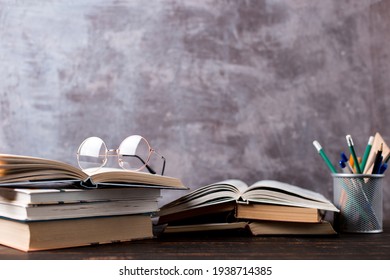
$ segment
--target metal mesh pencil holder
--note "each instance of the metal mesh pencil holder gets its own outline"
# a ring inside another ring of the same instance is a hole
[[[368,233],[378,233],[383,231],[383,204],[382,183],[384,175],[371,175],[349,174],[332,174],[333,178],[333,195],[334,203],[340,211],[339,215],[335,222],[339,230],[345,232]]]

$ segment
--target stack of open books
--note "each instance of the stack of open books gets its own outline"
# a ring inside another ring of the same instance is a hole
[[[193,232],[238,229],[245,229],[253,235],[308,235],[317,234],[321,235],[336,234],[331,224],[323,219],[326,211],[339,212],[337,208],[321,194],[295,186],[277,181],[265,180],[257,182],[249,187],[243,182],[239,180],[228,180],[199,188],[188,194],[162,207],[159,213],[159,224],[166,225],[164,233]]]
[[[80,246],[94,244],[126,241],[153,237],[151,214],[158,211],[158,200],[161,195],[161,189],[186,189],[178,178],[122,170],[102,169],[98,173],[88,174],[73,166],[60,162],[38,158],[9,155],[0,155],[0,243],[24,251],[29,251]]]

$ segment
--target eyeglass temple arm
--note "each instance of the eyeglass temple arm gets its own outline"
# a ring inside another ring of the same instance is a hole
[[[166,161],[165,157],[160,155],[163,160],[163,164],[162,168],[161,175],[164,175]]]
[[[141,161],[145,166],[150,173],[153,174],[157,174],[157,172],[150,166],[140,157],[137,155],[122,155],[124,156],[131,157],[135,157]],[[164,174],[165,166],[166,161],[164,157],[160,155],[163,160],[163,165],[161,175],[163,175]]]
[[[152,152],[153,152],[157,155],[160,156],[163,161],[162,169],[161,171],[161,175],[165,175],[164,174],[165,169],[166,161],[165,157],[161,155],[161,154],[157,152],[153,149]]]

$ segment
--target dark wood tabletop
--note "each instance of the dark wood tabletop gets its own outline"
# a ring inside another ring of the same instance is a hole
[[[167,235],[153,239],[119,243],[35,252],[26,253],[0,245],[0,259],[19,260],[46,260],[119,259],[123,260],[134,259],[142,260],[159,259],[246,259],[298,260],[317,259],[323,260],[334,259],[343,259],[352,260],[361,259],[365,260],[380,259],[390,260],[390,223],[385,223],[384,232],[373,234],[349,233],[341,233],[335,236],[292,236],[256,237],[248,236],[242,233],[220,233],[173,235]]]

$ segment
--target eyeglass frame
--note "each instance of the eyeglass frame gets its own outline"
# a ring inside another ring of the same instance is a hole
[[[165,169],[166,161],[165,157],[152,148],[147,140],[143,136],[139,135],[130,135],[123,140],[117,149],[108,149],[106,144],[102,138],[95,136],[88,137],[80,144],[78,150],[76,154],[79,167],[83,169],[80,163],[80,149],[87,140],[91,138],[97,138],[101,140],[104,145],[105,151],[104,157],[104,161],[100,167],[96,168],[96,171],[104,167],[108,160],[108,156],[117,156],[119,165],[122,169],[132,171],[139,171],[145,168],[152,174],[156,175],[157,173],[148,163],[150,159],[152,154],[154,153],[159,156],[163,159],[162,169],[161,172],[161,176],[163,176]],[[119,149],[123,142],[129,138],[135,136],[139,137],[147,143],[149,153],[145,162],[140,156],[136,155],[129,155],[123,154],[120,156],[126,156],[135,157],[139,159],[143,164],[142,166],[136,169],[126,169],[121,162],[119,153]],[[116,153],[112,154],[109,153]]]

